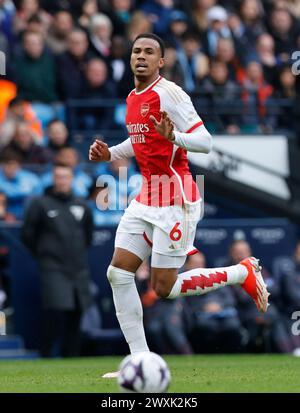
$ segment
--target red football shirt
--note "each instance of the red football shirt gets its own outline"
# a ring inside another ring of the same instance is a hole
[[[152,114],[158,121],[160,117],[160,111],[166,111],[174,125],[174,129],[180,132],[191,132],[203,123],[196,111],[189,96],[177,85],[160,76],[158,79],[141,92],[132,91],[127,98],[126,126],[132,143],[138,165],[143,178],[142,189],[136,200],[150,206],[166,206],[188,202],[196,202],[200,197],[198,188],[192,177],[189,167],[186,150],[167,140],[156,131],[152,122],[149,118]]]

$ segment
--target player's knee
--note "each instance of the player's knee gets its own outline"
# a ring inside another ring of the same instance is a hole
[[[113,267],[110,265],[107,270],[107,275],[106,273],[108,281],[112,284],[115,279],[116,274],[115,273],[115,267]]]
[[[124,284],[126,284],[134,281],[134,274],[132,273],[117,267],[110,265],[108,268],[107,273],[107,277],[111,285]]]

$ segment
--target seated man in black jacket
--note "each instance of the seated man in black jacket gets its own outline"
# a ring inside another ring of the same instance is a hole
[[[71,190],[73,176],[72,169],[66,166],[56,165],[53,170],[54,184],[44,195],[32,201],[26,212],[22,234],[23,241],[38,261],[40,269],[43,312],[43,328],[41,344],[41,356],[48,357],[52,355],[53,345],[60,339],[60,352],[62,356],[79,356],[80,344],[80,338],[79,329],[81,314],[91,303],[89,287],[89,274],[86,257],[88,248],[91,242],[92,234],[92,214],[83,200],[74,197]]]

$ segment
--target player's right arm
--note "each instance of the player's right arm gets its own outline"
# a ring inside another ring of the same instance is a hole
[[[89,160],[96,162],[109,162],[120,159],[126,159],[134,156],[134,152],[130,137],[120,144],[113,146],[109,148],[108,145],[99,139],[96,139],[90,147],[89,152]]]

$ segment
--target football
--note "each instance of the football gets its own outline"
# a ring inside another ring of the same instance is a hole
[[[121,363],[119,369],[120,373],[118,377],[118,383],[122,392],[153,393],[162,393],[167,391],[171,378],[170,372],[166,362],[158,355],[152,352],[143,352],[127,356]]]

